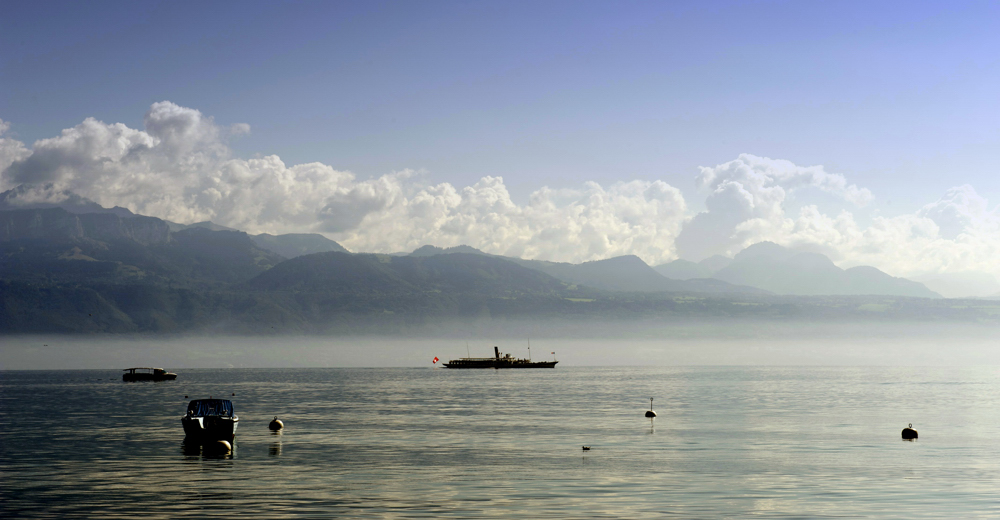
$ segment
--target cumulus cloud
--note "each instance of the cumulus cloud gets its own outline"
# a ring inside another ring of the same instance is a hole
[[[967,184],[949,189],[941,199],[922,208],[916,215],[932,220],[939,227],[939,234],[944,238],[955,240],[961,233],[984,234],[996,234],[998,220],[994,212],[988,211],[986,199],[978,195],[972,186]]]
[[[995,210],[989,212],[987,201],[970,186],[964,185],[949,189],[939,200],[925,206],[914,214],[878,218],[866,229],[859,229],[857,225],[849,226],[845,233],[840,233],[841,250],[847,262],[856,265],[867,263],[907,276],[929,273],[955,273],[978,272],[1000,274],[995,260],[1000,250],[1000,223]]]
[[[675,258],[673,242],[686,216],[686,205],[680,191],[662,182],[632,182],[603,187],[590,182],[577,190],[555,191],[543,188],[531,195],[528,205],[513,203],[501,177],[486,177],[473,185],[459,188],[448,184],[429,185],[409,169],[365,180],[322,163],[287,165],[276,155],[247,159],[233,158],[226,139],[249,131],[249,125],[220,126],[197,110],[165,101],[153,104],[145,116],[142,130],[89,118],[55,137],[35,142],[30,151],[17,141],[5,141],[0,186],[6,190],[22,184],[43,185],[47,193],[75,193],[109,207],[119,205],[138,213],[184,223],[208,220],[253,233],[322,232],[353,250],[381,252],[408,250],[427,243],[443,246],[467,244],[489,252],[560,261],[584,261],[636,253],[652,264]]]
[[[996,256],[1000,251],[1000,235],[995,230],[967,228],[953,238],[949,238],[931,218],[917,214],[907,214],[890,217],[875,217],[867,227],[861,227],[847,211],[835,217],[821,214],[813,205],[802,208],[797,219],[789,219],[784,233],[776,239],[781,243],[799,249],[819,248],[842,266],[872,265],[896,276],[915,276],[933,273],[967,273],[974,272],[1000,274],[995,263]],[[947,195],[935,204],[949,200]]]
[[[14,163],[28,157],[31,153],[22,142],[9,137],[5,137],[10,128],[10,123],[0,119],[0,172],[4,172],[7,169]],[[0,177],[0,183],[3,182],[3,177]],[[1,184],[0,188],[7,189]]]
[[[227,140],[250,131],[248,124],[223,126],[196,110],[165,101],[151,105],[141,130],[90,118],[52,138],[39,140],[30,147],[8,136],[10,125],[0,119],[0,189],[31,185],[18,191],[19,200],[59,202],[62,198],[80,196],[107,207],[122,206],[135,212],[187,224],[207,220],[253,233],[321,232],[355,251],[382,252],[407,251],[428,243],[443,247],[467,244],[491,253],[556,261],[581,262],[634,253],[653,265],[681,257],[695,260],[719,253],[731,255],[753,243],[768,240],[797,249],[822,252],[842,266],[872,265],[898,276],[932,273],[981,272],[1000,274],[995,259],[1000,251],[1000,218],[971,186],[958,186],[913,214],[874,217],[869,225],[859,225],[850,209],[870,203],[872,193],[819,166],[801,167],[790,162],[745,154],[728,163],[701,168],[696,181],[708,192],[705,211],[691,217],[681,191],[661,181],[633,181],[604,186],[589,181],[574,189],[539,188],[524,204],[513,201],[501,176],[484,177],[470,186],[427,183],[424,176],[408,169],[365,180],[322,163],[287,165],[275,154],[246,159],[233,157]],[[845,201],[845,208],[835,215],[824,214],[815,206],[789,207],[790,193],[802,189],[822,190]]]
[[[635,253],[652,264],[674,258],[673,243],[685,216],[686,206],[679,190],[659,181],[621,183],[605,188],[595,183],[586,183],[581,190],[554,191],[544,188],[532,194],[527,205],[521,206],[513,203],[501,177],[485,177],[475,184],[459,190],[446,183],[422,188],[408,198],[402,194],[402,185],[386,186],[379,200],[390,201],[380,211],[370,212],[356,229],[344,235],[344,242],[363,250],[409,250],[427,243],[445,247],[466,244],[494,253],[527,258],[577,262]]]
[[[823,214],[816,206],[788,207],[788,193],[795,189],[814,188],[830,193],[857,207],[869,203],[872,198],[870,191],[848,183],[843,175],[826,173],[820,166],[802,167],[787,161],[774,160],[745,154],[735,160],[713,167],[702,167],[696,180],[709,191],[705,210],[689,220],[677,238],[677,251],[681,257],[697,260],[714,254],[733,255],[752,243],[768,240],[799,250],[822,252],[842,266],[871,265],[897,276],[914,276],[938,273],[988,273],[1000,275],[995,259],[1000,251],[1000,217],[970,185],[952,187],[940,199],[925,206],[915,213],[892,216],[875,216],[867,226],[859,225],[851,211],[843,209],[836,215]]]
[[[847,182],[843,175],[827,173],[822,166],[803,167],[786,160],[778,160],[742,153],[737,159],[714,167],[702,167],[696,179],[700,187],[711,191],[706,201],[707,211],[696,215],[685,228],[677,240],[681,256],[698,260],[715,254],[730,255],[757,241],[770,239],[786,224],[784,206],[788,193],[796,189],[816,188],[839,197],[859,208],[871,202],[873,196],[869,190]]]
[[[713,168],[701,167],[697,180],[702,187],[714,187],[730,182],[739,183],[753,193],[760,193],[769,203],[780,202],[786,190],[792,190],[804,187],[814,187],[838,196],[860,207],[869,204],[873,196],[870,191],[853,184],[848,186],[844,175],[827,173],[822,166],[803,167],[786,160],[778,160],[746,154],[741,154],[737,159],[717,166]]]

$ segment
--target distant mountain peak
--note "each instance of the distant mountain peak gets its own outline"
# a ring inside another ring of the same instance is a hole
[[[117,206],[110,208],[106,208],[95,202],[71,191],[58,189],[51,183],[34,185],[22,184],[0,194],[0,210],[44,209],[59,208],[74,214],[99,213],[111,213],[125,218],[135,216],[130,210]]]
[[[698,264],[708,270],[709,273],[713,273],[726,267],[732,263],[733,259],[720,255],[714,255],[698,262]]]
[[[861,266],[845,270],[837,266],[825,254],[795,251],[771,242],[761,242],[750,246],[736,254],[731,264],[715,273],[714,277],[733,284],[747,285],[771,291],[778,294],[799,295],[887,295],[936,298],[941,296],[920,283],[891,276],[873,267]]]
[[[786,260],[797,254],[797,252],[773,242],[767,241],[762,241],[749,246],[735,255],[734,260],[762,259],[777,260]]]
[[[320,234],[310,233],[294,233],[280,235],[260,234],[251,237],[258,247],[272,251],[290,259],[309,254],[327,252],[349,252],[346,248]]]
[[[410,256],[423,257],[443,254],[460,253],[488,255],[482,251],[467,245],[461,245],[447,248],[443,248],[431,245],[425,245],[418,248],[408,255]]]
[[[598,264],[605,265],[630,266],[647,269],[650,267],[642,259],[635,255],[623,255],[605,259],[586,262],[580,265],[596,265]]]
[[[239,230],[217,224],[211,221],[204,221],[191,224],[181,224],[167,221],[172,231],[178,231],[195,228],[201,228],[213,231],[239,231]]]
[[[654,269],[662,275],[670,279],[677,280],[685,280],[703,278],[709,278],[713,271],[700,264],[681,259],[678,259],[671,262],[655,266]]]

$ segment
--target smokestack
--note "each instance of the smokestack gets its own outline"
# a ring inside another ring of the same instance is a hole
[[[499,360],[500,358],[500,354],[497,346],[494,346],[495,354],[496,359]]]

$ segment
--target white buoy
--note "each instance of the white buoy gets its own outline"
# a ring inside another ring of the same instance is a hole
[[[224,440],[219,440],[214,443],[213,447],[216,452],[228,454],[232,451],[232,445],[228,441]]]
[[[283,429],[283,422],[275,416],[273,420],[269,423],[268,428],[272,431],[277,431]]]
[[[645,417],[647,417],[652,418],[657,416],[656,412],[652,410],[653,397],[650,397],[650,410],[645,413]]]

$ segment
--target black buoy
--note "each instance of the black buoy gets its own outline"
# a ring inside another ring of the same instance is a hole
[[[277,431],[282,429],[283,427],[283,422],[278,419],[276,415],[273,420],[269,423],[268,428],[273,431]]]
[[[913,440],[918,438],[918,432],[912,428],[912,423],[909,423],[908,427],[904,428],[901,433],[902,439],[907,440]]]
[[[650,398],[650,410],[646,412],[645,413],[645,417],[647,417],[652,418],[657,416],[656,412],[652,409],[653,398],[651,396]]]

